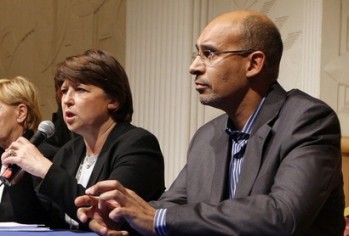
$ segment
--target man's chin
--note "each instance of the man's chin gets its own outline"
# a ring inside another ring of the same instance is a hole
[[[206,100],[200,100],[200,103],[204,105],[209,105],[209,102]]]
[[[206,105],[212,106],[212,105],[214,102],[212,98],[207,96],[207,95],[205,96],[204,94],[200,94],[199,97],[199,101],[200,99],[201,104]]]
[[[210,106],[214,108],[220,109],[220,103],[219,101],[221,100],[217,99],[212,99],[212,96],[211,98],[205,97],[201,97],[200,95],[199,101],[200,99],[200,103],[206,106]]]
[[[216,103],[211,100],[200,100],[201,104],[207,106],[211,106],[212,107],[217,108]]]
[[[207,99],[206,99],[201,95],[200,97],[199,95],[199,100],[201,104],[206,105],[207,105],[207,101],[208,103]]]

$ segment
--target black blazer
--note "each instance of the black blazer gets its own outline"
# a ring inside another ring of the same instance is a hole
[[[86,187],[88,187],[102,180],[115,179],[119,181],[126,187],[133,190],[146,200],[153,200],[158,198],[164,190],[164,162],[158,141],[154,135],[144,129],[136,127],[128,123],[118,123],[113,129],[109,135],[98,157],[93,171]],[[51,227],[59,228],[64,227],[64,212],[68,214],[73,219],[77,220],[76,214],[77,208],[74,204],[75,198],[85,193],[85,189],[82,185],[78,184],[75,177],[79,166],[86,153],[86,148],[83,140],[80,136],[73,139],[64,145],[55,156],[53,160],[53,164],[40,185],[38,189],[38,193],[47,197],[56,205],[61,209],[60,215],[50,214],[53,221],[50,224]]]
[[[341,171],[340,128],[338,119],[334,111],[324,103],[297,90],[286,92],[276,83],[266,99],[255,122],[248,142],[234,199],[227,199],[228,176],[230,157],[230,142],[225,130],[228,117],[223,115],[211,121],[199,129],[193,137],[188,153],[188,162],[168,191],[163,194],[159,200],[151,203],[158,208],[167,208],[166,222],[169,235],[274,235],[305,235],[342,236],[345,224],[343,215],[344,207],[343,180]]]

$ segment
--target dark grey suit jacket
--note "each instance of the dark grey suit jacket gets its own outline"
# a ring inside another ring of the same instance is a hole
[[[146,200],[153,200],[158,198],[164,191],[164,162],[158,141],[155,136],[146,130],[139,128],[127,123],[118,123],[110,133],[100,153],[87,185],[88,187],[100,181],[110,179],[115,179],[119,181],[126,187],[133,190]],[[83,185],[77,184],[75,177],[80,164],[86,153],[86,149],[82,137],[76,137],[63,146],[54,157],[53,164],[46,175],[38,189],[38,193],[48,198],[53,204],[49,213],[52,221],[48,225],[54,228],[62,228],[67,227],[64,222],[64,213],[66,213],[72,218],[77,220],[76,214],[77,208],[74,203],[75,198],[86,193]]]
[[[151,204],[158,208],[167,208],[167,223],[168,235],[304,235],[343,235],[344,225],[343,211],[344,207],[343,180],[341,171],[340,128],[336,114],[326,104],[305,94],[298,90],[293,90],[287,93],[276,83],[268,95],[256,121],[247,145],[235,198],[228,199],[227,191],[231,144],[225,130],[228,117],[223,115],[211,121],[199,129],[194,136],[191,142],[188,153],[188,162],[168,191],[164,193],[160,199]]]

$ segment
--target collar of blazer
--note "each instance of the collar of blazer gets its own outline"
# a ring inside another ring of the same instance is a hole
[[[249,195],[259,171],[262,156],[261,154],[267,137],[275,120],[278,116],[283,104],[287,97],[286,91],[276,82],[267,96],[258,116],[255,121],[253,129],[246,148],[243,168],[239,179],[239,183],[236,190],[235,197],[244,197]],[[215,169],[213,170],[213,177],[211,193],[212,193],[210,198],[213,203],[217,203],[224,199],[226,199],[227,195],[225,190],[228,185],[228,174],[231,155],[226,150],[230,150],[229,143],[229,136],[224,132],[220,132],[220,134],[211,145],[214,149],[215,155]],[[215,119],[209,124],[216,127],[216,129],[224,131],[226,127],[228,116],[224,114]],[[248,155],[254,158],[252,159],[248,159]]]
[[[105,164],[111,156],[111,149],[113,146],[112,144],[118,142],[116,141],[123,137],[121,136],[129,131],[129,130],[134,128],[135,127],[126,122],[119,122],[113,129],[110,133],[103,146],[100,153],[95,165],[94,169],[88,182],[87,186],[90,186],[100,180],[100,175]]]
[[[242,166],[241,175],[239,178],[239,183],[237,187],[235,197],[242,197],[250,195],[253,186],[261,166],[262,162],[262,155],[265,142],[278,115],[287,97],[286,91],[276,82],[267,96],[262,108],[256,120],[250,137],[248,143],[245,153],[244,161],[244,165]]]
[[[112,130],[106,140],[100,152],[89,180],[87,186],[88,187],[92,185],[98,181],[100,177],[103,167],[107,162],[110,155],[110,150],[112,146],[112,143],[116,142],[119,138],[131,128],[134,127],[126,122],[121,122],[116,125]],[[84,157],[86,153],[86,148],[83,141],[82,137],[78,137],[79,141],[76,142],[73,149],[74,156],[75,158],[68,158],[72,160],[69,165],[73,165],[76,166],[76,169],[72,168],[67,169],[74,169],[75,172],[70,174],[75,175],[76,171],[79,166],[81,161]]]

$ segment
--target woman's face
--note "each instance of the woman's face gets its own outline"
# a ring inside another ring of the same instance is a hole
[[[110,123],[114,122],[109,113],[109,110],[114,110],[117,103],[108,97],[104,90],[96,86],[88,84],[80,84],[65,80],[61,87],[62,97],[61,102],[64,120],[69,130],[83,136],[98,132],[102,128]]]
[[[20,122],[21,122],[21,117],[19,117],[21,114],[19,110],[19,106],[15,106],[6,104],[1,101],[0,102],[0,148],[1,146],[4,150],[5,149],[14,141],[23,134],[23,127]]]

